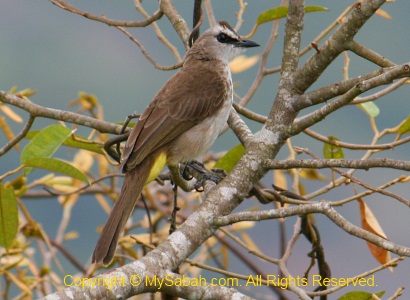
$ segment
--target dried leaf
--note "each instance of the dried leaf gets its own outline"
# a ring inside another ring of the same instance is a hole
[[[250,68],[256,64],[259,60],[260,56],[259,55],[255,55],[250,57],[248,57],[244,55],[239,55],[230,62],[229,65],[232,74],[233,73],[234,74],[242,72]]]
[[[15,136],[8,124],[5,118],[1,116],[0,117],[0,127],[4,133],[6,137],[9,141],[13,139]],[[17,151],[18,149],[18,144],[17,144],[14,146]]]
[[[288,186],[286,177],[283,170],[275,170],[273,171],[274,179],[274,185],[277,186],[278,186],[284,189],[288,189]]]
[[[254,250],[259,252],[263,252],[253,240],[249,235],[243,232],[238,232],[241,238],[248,247]]]
[[[23,119],[9,107],[4,105],[0,105],[0,110],[2,110],[4,114],[8,116],[9,118],[18,123],[22,123],[23,121]]]
[[[360,212],[361,220],[363,229],[375,234],[384,239],[388,240],[379,223],[373,213],[363,200],[359,197]],[[372,254],[380,264],[384,264],[391,260],[390,252],[378,246],[371,243],[367,242],[367,244]],[[392,271],[392,267],[389,267],[390,271]]]
[[[64,236],[64,239],[65,241],[70,240],[77,239],[79,237],[79,233],[76,231],[69,231],[71,232],[67,232]]]
[[[378,9],[376,12],[376,14],[382,17],[387,19],[391,19],[392,17],[385,11],[381,9]]]
[[[97,200],[97,201],[101,206],[106,213],[109,214],[111,211],[111,207],[110,205],[102,194],[95,194],[94,196]]]
[[[36,94],[38,92],[35,90],[33,90],[29,88],[22,90],[15,93],[16,96],[24,99],[28,100],[28,98]]]
[[[300,170],[299,174],[302,178],[312,180],[318,180],[327,181],[327,178],[323,175],[317,170],[315,169],[310,169],[304,168]]]
[[[88,172],[92,166],[94,161],[94,159],[92,153],[88,151],[84,150],[79,150],[75,156],[73,161],[72,164],[75,167],[84,173]]]
[[[241,231],[250,229],[254,227],[255,226],[255,222],[253,221],[244,221],[242,222],[238,222],[231,225],[231,229],[235,231]]]
[[[27,294],[31,299],[32,293],[32,292],[30,288],[27,284],[23,282],[17,277],[12,273],[7,271],[4,271],[5,276],[10,280],[18,287]]]
[[[226,245],[222,244],[221,247],[222,266],[222,267],[224,270],[228,270],[229,268],[229,257],[230,259],[229,251],[228,247]]]

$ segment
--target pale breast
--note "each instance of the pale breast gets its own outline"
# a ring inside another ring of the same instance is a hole
[[[203,156],[207,153],[218,136],[226,123],[232,106],[233,96],[232,81],[229,67],[222,71],[225,73],[223,77],[226,82],[226,90],[224,103],[219,110],[212,115],[208,117],[198,124],[188,130],[173,141],[168,154],[168,163],[176,164],[176,163],[194,160],[201,160]]]

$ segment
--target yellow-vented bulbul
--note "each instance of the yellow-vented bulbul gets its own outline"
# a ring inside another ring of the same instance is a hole
[[[231,75],[228,62],[245,48],[259,46],[256,42],[248,40],[243,40],[226,22],[222,21],[207,31],[197,40],[186,54],[182,68],[168,80],[156,95],[140,117],[138,122],[129,135],[121,160],[122,170],[126,174],[121,191],[95,248],[92,259],[94,263],[102,262],[106,265],[112,261],[119,238],[145,184],[155,179],[166,165],[177,165],[181,162],[185,162],[200,158],[208,152],[227,120],[232,106],[233,90]]]

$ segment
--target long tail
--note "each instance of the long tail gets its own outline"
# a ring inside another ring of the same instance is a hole
[[[97,263],[102,261],[106,266],[112,261],[119,238],[132,212],[150,173],[153,163],[152,159],[147,158],[140,164],[126,174],[119,197],[115,203],[93,253],[92,262]]]

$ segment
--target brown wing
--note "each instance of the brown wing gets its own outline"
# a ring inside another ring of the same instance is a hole
[[[171,78],[157,94],[141,116],[137,124],[131,132],[125,147],[122,159],[123,170],[125,171],[133,168],[140,163],[148,155],[159,148],[170,142],[183,133],[220,109],[224,101],[228,96],[230,89],[230,81],[217,66],[218,62],[215,62],[212,69],[195,66],[183,68]]]

